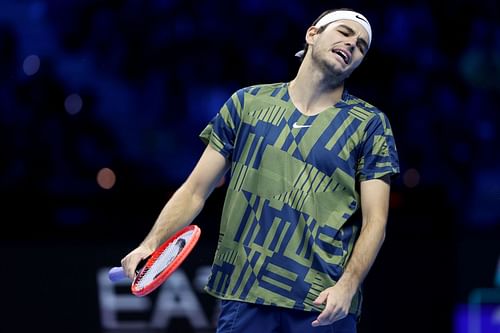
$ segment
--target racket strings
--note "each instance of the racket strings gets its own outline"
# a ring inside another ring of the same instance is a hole
[[[140,289],[144,288],[151,283],[172,263],[182,250],[191,237],[194,232],[190,231],[180,236],[170,243],[158,257],[154,263],[150,267],[145,267],[141,274],[141,278],[137,281],[137,287]]]

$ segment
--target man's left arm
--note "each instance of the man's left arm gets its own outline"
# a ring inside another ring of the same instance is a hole
[[[388,176],[383,178],[363,181],[360,185],[361,201],[362,223],[361,231],[353,249],[351,256],[339,281],[333,286],[324,290],[314,302],[318,305],[325,304],[325,308],[312,324],[312,326],[319,326],[328,325],[347,316],[353,297],[373,264],[385,238],[385,233],[388,215],[390,191],[390,178]]]

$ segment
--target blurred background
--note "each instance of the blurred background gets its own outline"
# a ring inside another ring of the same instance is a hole
[[[144,238],[167,199],[190,173],[204,147],[197,136],[234,90],[253,84],[290,81],[300,65],[294,53],[302,48],[306,29],[319,14],[329,8],[349,7],[366,14],[374,32],[373,43],[364,63],[347,82],[349,91],[382,109],[391,121],[401,161],[401,176],[394,182],[386,241],[365,283],[365,302],[359,332],[410,332],[499,333],[500,325],[500,6],[496,0],[393,1],[239,0],[231,1],[123,0],[0,0],[0,182],[2,217],[1,247],[4,277],[0,332],[29,332],[42,329],[53,332],[213,332],[218,304],[201,290],[216,246],[225,183],[215,190],[196,222],[204,230],[199,246],[177,274],[153,295],[140,299],[130,295],[127,284],[111,285],[106,278],[107,268],[118,265],[121,258]]]

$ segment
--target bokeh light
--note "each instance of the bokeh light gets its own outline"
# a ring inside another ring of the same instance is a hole
[[[23,63],[23,70],[26,75],[31,76],[35,74],[39,71],[40,67],[40,58],[36,55],[30,55],[25,58],[25,59]]]
[[[116,181],[116,177],[114,171],[109,168],[103,168],[98,171],[97,178],[97,182],[100,187],[104,189],[110,189],[114,186]]]
[[[64,103],[65,107],[66,110],[69,114],[74,115],[80,112],[83,105],[83,102],[81,97],[77,94],[71,94],[66,98]]]
[[[411,168],[407,170],[406,170],[403,175],[403,181],[405,186],[409,188],[413,188],[419,185],[420,181],[420,174],[417,169]]]

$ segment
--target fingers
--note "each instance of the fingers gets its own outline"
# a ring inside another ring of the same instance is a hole
[[[329,325],[333,323],[346,317],[348,313],[348,312],[341,309],[336,309],[332,307],[333,308],[325,308],[325,310],[321,312],[317,319],[312,322],[312,326],[315,327],[320,326]]]
[[[322,291],[319,295],[313,302],[314,304],[318,306],[327,303],[327,305],[323,311],[320,314],[315,321],[311,322],[313,327],[325,325],[331,312],[332,312],[332,309],[328,309],[328,305],[327,301],[329,293],[326,291]],[[332,307],[330,304],[330,308]]]
[[[135,270],[132,268],[135,266],[131,265],[131,260],[130,256],[126,256],[121,260],[121,264],[127,277],[131,279],[132,281],[135,277]]]
[[[327,300],[329,293],[326,291],[324,291],[319,294],[319,295],[314,301],[313,303],[318,306],[325,303]]]
[[[135,278],[136,274],[136,268],[139,263],[143,258],[144,257],[140,253],[136,253],[132,252],[121,260],[121,264],[123,268],[126,275],[132,280]]]
[[[312,326],[314,327],[319,326],[328,325],[334,322],[335,313],[333,307],[329,307],[331,308],[326,308],[318,315],[317,319],[312,322]]]
[[[346,309],[332,299],[328,300],[329,295],[330,295],[329,291],[325,290],[317,297],[313,304],[317,305],[326,304],[324,310],[318,315],[317,319],[312,322],[313,327],[328,325],[333,323],[338,320],[342,319],[346,317],[348,313],[348,309]]]

